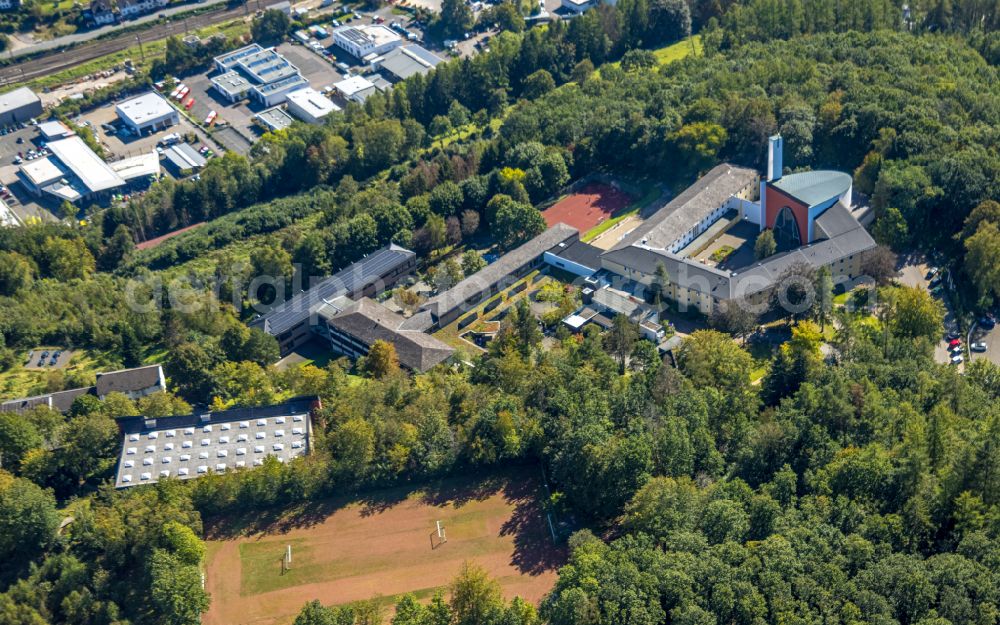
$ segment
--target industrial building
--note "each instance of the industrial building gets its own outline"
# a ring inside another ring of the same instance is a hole
[[[308,83],[301,75],[297,67],[272,48],[264,48],[258,44],[254,43],[236,50],[214,58],[214,66],[220,74],[211,79],[213,85],[226,101],[234,103],[249,95],[263,106],[274,106],[283,102],[288,93],[308,87]]]
[[[164,152],[164,156],[167,162],[171,164],[178,175],[187,175],[201,169],[207,164],[207,160],[189,144],[185,143],[180,143],[167,148]]]
[[[230,71],[211,78],[211,83],[223,98],[230,103],[235,103],[245,98],[252,85],[249,80],[236,71]]]
[[[4,94],[0,95],[0,126],[5,126],[17,123],[27,122],[42,115],[43,109],[40,98],[27,87],[22,87]]]
[[[251,327],[257,327],[277,338],[282,356],[311,339],[319,324],[316,312],[327,303],[341,297],[353,299],[373,295],[393,286],[399,279],[412,271],[417,262],[416,253],[391,243],[372,253],[330,277],[297,294],[250,323]]]
[[[41,137],[47,142],[63,139],[76,134],[71,128],[61,121],[57,120],[50,120],[38,124],[37,128]]]
[[[126,185],[126,180],[87,146],[79,136],[72,136],[67,138],[48,143],[47,147],[52,152],[51,156],[24,163],[19,168],[18,174],[28,190],[37,196],[48,195],[59,201],[65,200],[73,202],[98,198]]]
[[[159,155],[154,151],[112,162],[110,166],[114,172],[120,176],[127,184],[142,182],[150,183],[158,179],[161,169]]]
[[[22,412],[40,406],[44,406],[60,412],[68,412],[77,398],[84,395],[92,395],[102,400],[113,392],[121,393],[133,400],[157,392],[166,390],[165,378],[161,365],[151,365],[143,367],[98,373],[95,386],[77,388],[25,398],[3,401],[0,405],[0,412]]]
[[[363,104],[366,99],[377,91],[376,85],[364,77],[360,76],[353,76],[333,85],[336,92],[346,100]]]
[[[372,62],[373,67],[392,82],[398,82],[417,74],[426,74],[444,60],[428,50],[417,44],[398,46]]]
[[[283,78],[278,81],[254,86],[250,91],[250,96],[263,106],[275,106],[285,101],[289,93],[309,87],[309,82],[299,74],[295,74]]]
[[[292,92],[287,95],[287,111],[295,117],[305,122],[314,124],[321,123],[326,116],[341,109],[328,98],[310,87]]]
[[[282,130],[292,125],[295,120],[283,110],[279,107],[275,107],[256,114],[254,118],[259,125],[263,127],[266,131],[273,132]]]
[[[149,92],[121,102],[116,107],[116,113],[120,121],[134,133],[139,136],[147,132],[154,132],[162,130],[179,123],[179,112],[161,96],[154,92]]]
[[[368,61],[386,53],[392,49],[403,44],[401,37],[389,27],[379,24],[372,25],[344,26],[334,29],[332,34],[335,44],[358,59]]]
[[[279,405],[243,408],[178,416],[156,417],[133,416],[116,419],[122,439],[115,479],[116,489],[155,483],[164,478],[192,479],[210,474],[262,466],[269,456],[280,462],[288,462],[309,452],[311,437],[311,412],[322,407],[318,396],[297,397]]]

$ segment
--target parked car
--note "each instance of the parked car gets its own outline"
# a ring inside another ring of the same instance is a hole
[[[954,345],[949,348],[949,350],[953,353],[962,353],[963,349],[961,345]]]
[[[986,329],[993,329],[996,325],[996,321],[989,317],[982,317],[978,322],[980,326]]]
[[[929,280],[933,278],[938,274],[939,270],[937,267],[930,267],[925,277]]]
[[[985,342],[974,342],[970,347],[971,351],[976,352],[982,353],[987,351],[988,347]]]
[[[959,354],[951,358],[951,363],[956,365],[961,363],[965,361],[963,355]]]
[[[957,338],[952,338],[949,342],[949,347],[952,348],[956,347],[961,345],[961,339],[956,337]]]
[[[960,338],[960,335],[955,331],[950,331],[946,334],[945,338],[947,341],[951,341]]]

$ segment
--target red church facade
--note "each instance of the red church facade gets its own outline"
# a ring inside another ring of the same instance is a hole
[[[777,188],[772,184],[765,184],[765,204],[766,212],[764,226],[769,229],[773,229],[779,214],[783,208],[788,207],[794,216],[802,245],[809,241],[808,225],[809,221],[809,207],[803,203]]]

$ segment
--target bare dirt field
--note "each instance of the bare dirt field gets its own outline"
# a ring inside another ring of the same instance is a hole
[[[626,217],[612,227],[589,242],[592,245],[603,250],[609,250],[623,238],[627,234],[636,228],[644,221],[642,217],[637,214]]]
[[[466,559],[480,564],[501,584],[508,599],[516,595],[537,603],[555,582],[557,569],[564,561],[564,550],[553,545],[544,514],[539,507],[540,486],[537,469],[529,468],[498,475],[444,479],[417,489],[400,488],[380,491],[350,500],[318,502],[303,508],[262,517],[234,520],[210,528],[206,584],[213,605],[203,619],[204,625],[273,625],[290,623],[306,602],[316,599],[329,606],[380,596],[389,600],[407,592],[428,600],[436,589],[447,586]],[[281,559],[288,544],[293,550],[293,567],[282,575]],[[435,521],[443,521],[448,541],[440,545],[435,533]]]

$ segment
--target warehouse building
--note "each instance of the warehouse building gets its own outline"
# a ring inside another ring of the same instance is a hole
[[[43,109],[40,98],[27,87],[22,87],[4,94],[0,95],[0,127],[29,121],[42,115]]]
[[[192,479],[210,474],[262,466],[269,456],[280,462],[288,462],[308,453],[311,439],[311,412],[322,407],[317,395],[293,398],[282,404],[157,418],[138,416],[116,419],[122,437],[115,482],[116,489],[155,483],[164,478]]]
[[[289,127],[294,123],[294,119],[278,106],[261,112],[255,115],[255,121],[268,132],[276,132]]]
[[[120,121],[137,135],[141,135],[147,132],[154,132],[162,130],[179,123],[179,112],[161,96],[153,92],[149,92],[124,101],[116,106],[116,112]]]
[[[126,180],[89,148],[79,136],[72,136],[64,139],[47,143],[51,156],[25,163],[20,166],[18,174],[28,190],[36,196],[49,195],[59,201],[66,200],[72,202],[101,198],[126,185]]]
[[[249,96],[265,107],[275,106],[284,102],[287,94],[293,91],[309,87],[308,83],[301,75],[297,67],[272,48],[265,48],[255,43],[214,58],[214,66],[221,74],[211,79],[213,84],[222,97],[233,104]]]
[[[170,147],[164,151],[164,155],[167,161],[178,175],[183,176],[190,174],[202,168],[207,164],[207,160],[189,144],[185,143],[181,143]]]
[[[380,72],[388,79],[393,82],[398,82],[417,74],[426,74],[444,60],[428,50],[417,44],[398,46],[373,62],[373,67]]]
[[[392,49],[403,44],[403,41],[397,33],[385,25],[377,24],[377,25],[343,26],[333,30],[333,36],[335,44],[355,57],[360,60],[373,59],[388,52]]]
[[[293,116],[305,122],[314,124],[321,123],[326,116],[341,109],[328,98],[310,87],[289,93],[287,97],[287,110]]]
[[[47,142],[66,138],[77,134],[71,128],[61,121],[57,120],[52,120],[39,123],[37,127],[41,137]]]
[[[304,291],[299,293],[250,323],[251,327],[256,327],[277,338],[282,356],[287,354],[310,339],[319,323],[316,313],[325,303],[341,297],[353,299],[373,295],[392,287],[398,280],[412,271],[417,262],[416,253],[391,243]]]
[[[250,96],[260,104],[267,107],[274,106],[283,103],[286,99],[289,93],[309,87],[309,82],[299,74],[294,74],[283,78],[278,81],[254,86],[250,91]]]
[[[223,98],[230,103],[235,103],[245,98],[252,85],[249,80],[236,71],[230,71],[211,78],[211,83]]]
[[[368,97],[377,92],[376,85],[364,77],[360,76],[353,76],[333,85],[336,92],[347,101],[353,101],[362,104]]]

